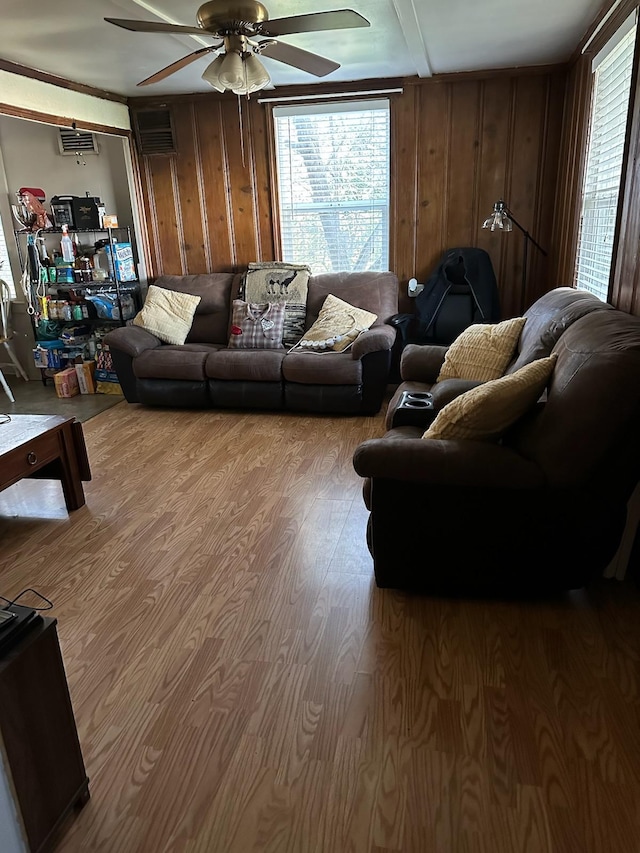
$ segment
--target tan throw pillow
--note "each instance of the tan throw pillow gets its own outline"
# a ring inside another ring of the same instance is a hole
[[[298,346],[305,350],[313,352],[332,351],[341,352],[349,347],[361,332],[369,328],[377,318],[376,314],[353,306],[331,294],[326,297],[316,321],[299,342]]]
[[[424,434],[422,438],[447,439],[464,439],[488,441],[497,439],[537,402],[547,384],[554,367],[557,356],[553,354],[549,357],[532,362],[512,374],[485,383],[462,394],[444,407]]]
[[[191,328],[196,309],[201,300],[200,296],[170,290],[150,284],[143,308],[133,320],[133,323],[144,328],[166,343],[178,345],[183,345]]]
[[[503,321],[497,324],[475,324],[463,331],[448,349],[441,369],[437,381],[454,378],[479,381],[483,382],[499,378],[503,375],[513,355],[526,318],[521,317]]]

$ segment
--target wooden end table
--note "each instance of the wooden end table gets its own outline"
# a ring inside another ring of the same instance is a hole
[[[11,415],[11,421],[0,424],[0,491],[24,478],[57,479],[61,481],[67,510],[72,511],[86,504],[82,482],[92,480],[81,423],[72,418],[55,415]]]
[[[55,618],[40,618],[7,654],[0,656],[0,812],[0,849],[5,853],[43,853],[54,849],[69,815],[89,801],[88,780],[84,764],[57,634]]]

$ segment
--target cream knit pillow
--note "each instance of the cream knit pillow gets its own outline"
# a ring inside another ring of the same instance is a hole
[[[329,293],[325,300],[315,323],[304,334],[297,346],[304,350],[321,352],[330,350],[340,352],[348,348],[359,335],[373,324],[377,318],[376,314],[354,306]]]
[[[535,404],[546,386],[554,367],[557,356],[553,354],[549,357],[532,362],[512,374],[487,382],[460,395],[441,410],[423,437],[439,439],[465,439],[485,441],[496,440]]]
[[[503,321],[497,324],[476,324],[469,327],[460,334],[448,349],[441,369],[437,381],[453,378],[485,382],[502,377],[512,357],[526,319],[521,317]]]
[[[184,344],[191,327],[196,308],[202,297],[150,285],[147,294],[142,311],[134,318],[133,323],[144,328],[166,343],[178,345]]]

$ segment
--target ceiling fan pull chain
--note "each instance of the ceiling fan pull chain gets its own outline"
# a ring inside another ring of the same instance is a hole
[[[246,168],[245,157],[244,133],[243,130],[242,103],[241,96],[239,92],[237,95],[238,106],[240,139],[241,149],[241,155],[243,168]]]

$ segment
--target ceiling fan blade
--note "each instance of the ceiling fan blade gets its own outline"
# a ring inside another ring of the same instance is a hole
[[[104,18],[104,20],[117,26],[131,31],[142,32],[178,33],[187,34],[212,35],[201,27],[197,26],[185,26],[163,22],[154,22],[112,18]]]
[[[259,28],[260,34],[278,36],[299,33],[358,27],[369,27],[371,22],[353,10],[345,9],[278,18],[266,21]]]
[[[172,74],[180,70],[190,64],[203,55],[213,51],[222,46],[222,43],[199,49],[174,62],[147,78],[137,84],[137,86],[144,86],[161,81]]]
[[[321,56],[281,42],[269,42],[259,51],[260,55],[276,60],[305,71],[318,77],[323,77],[339,68],[340,64]]]

